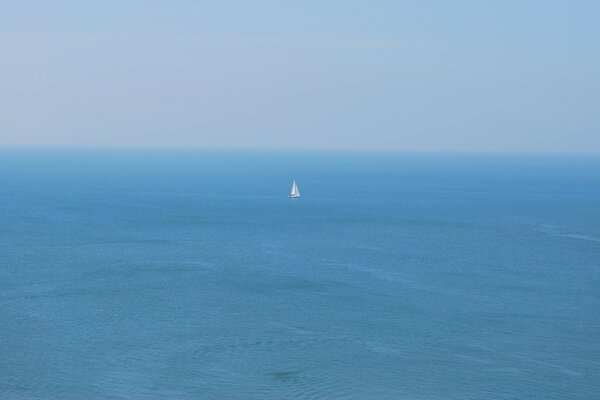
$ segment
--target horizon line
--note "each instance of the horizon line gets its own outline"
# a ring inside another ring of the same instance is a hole
[[[375,148],[347,148],[339,147],[315,148],[301,147],[297,148],[287,147],[235,147],[213,146],[157,145],[82,145],[62,144],[58,145],[40,144],[0,144],[0,151],[7,150],[40,150],[63,151],[119,151],[180,152],[257,153],[325,153],[348,154],[369,154],[440,155],[463,155],[518,156],[533,156],[600,157],[600,151],[541,151],[519,150],[451,150]]]

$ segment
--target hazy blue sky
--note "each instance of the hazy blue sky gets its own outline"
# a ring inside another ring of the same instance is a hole
[[[385,149],[434,151],[600,152],[600,1],[347,1],[100,1],[0,0],[0,145],[171,146],[314,149]]]

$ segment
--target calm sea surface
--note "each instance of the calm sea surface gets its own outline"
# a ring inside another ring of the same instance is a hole
[[[401,155],[319,154],[0,150],[0,399],[600,399],[600,160],[591,158]],[[295,178],[303,197],[293,201],[286,197]]]

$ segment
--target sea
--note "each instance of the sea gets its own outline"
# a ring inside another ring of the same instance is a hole
[[[0,151],[0,399],[522,399],[600,399],[600,157],[585,156],[496,155],[312,152],[5,148]],[[287,198],[294,179],[302,198]]]

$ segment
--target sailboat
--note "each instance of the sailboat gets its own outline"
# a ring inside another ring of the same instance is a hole
[[[288,197],[291,198],[298,198],[300,197],[300,193],[298,189],[298,187],[294,179],[293,184],[291,190],[291,191]]]

